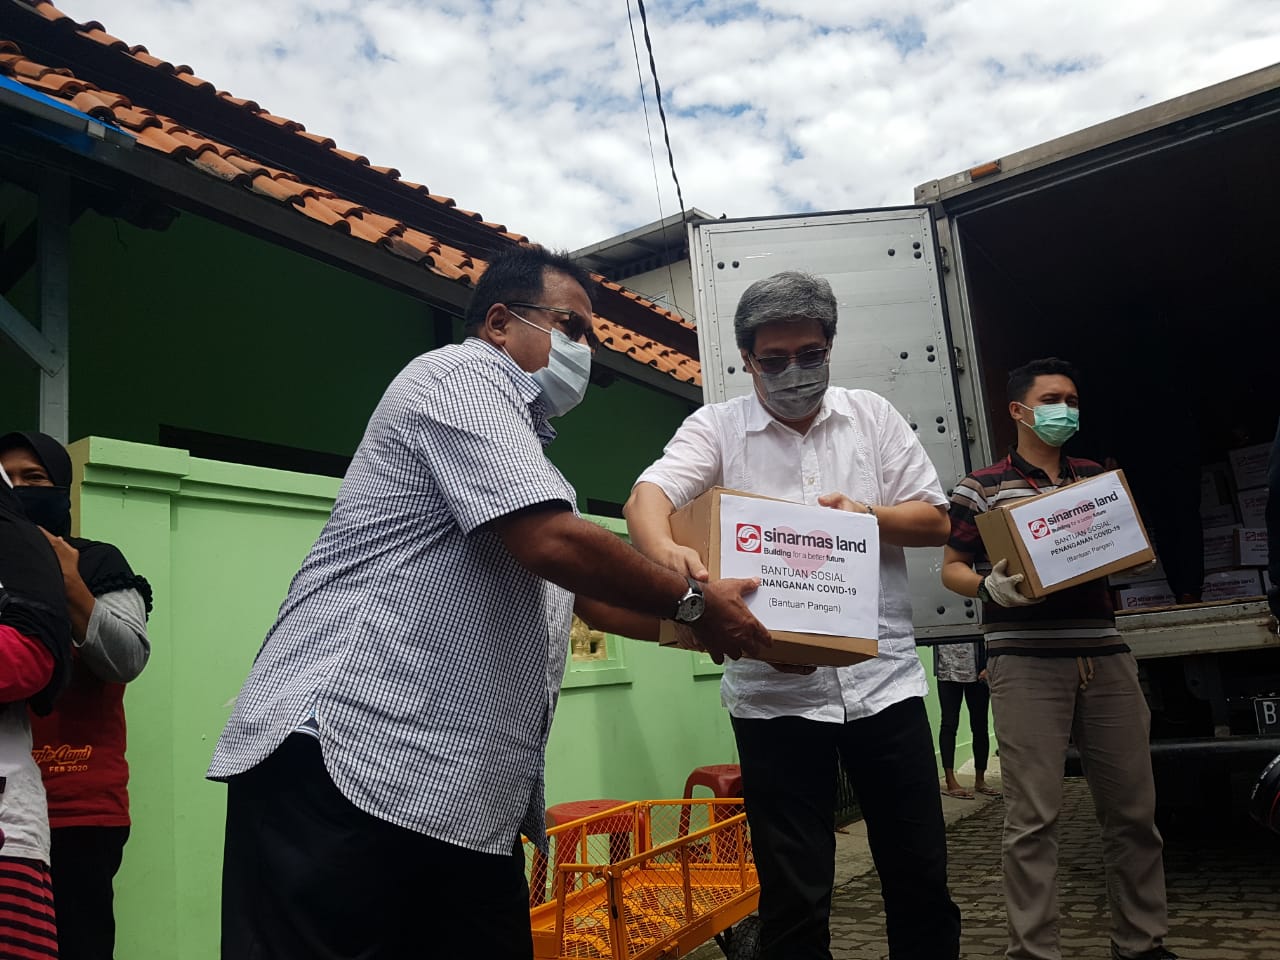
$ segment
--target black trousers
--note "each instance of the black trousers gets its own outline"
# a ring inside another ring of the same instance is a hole
[[[229,781],[223,876],[221,957],[225,960],[412,960],[422,958],[475,956],[503,960],[530,960],[533,954],[523,853],[515,837],[510,856],[476,853],[390,824],[355,808],[335,786],[325,770],[318,742],[308,735],[294,733],[261,765]]]
[[[976,772],[986,771],[990,749],[988,732],[990,695],[987,683],[983,681],[964,683],[938,680],[937,687],[941,711],[939,738],[939,749],[944,770],[954,770],[956,743],[962,701],[967,704]]]
[[[113,908],[113,879],[121,864],[123,849],[129,835],[129,827],[100,827],[84,826],[51,829],[51,868],[60,960],[114,960],[115,924]]]
[[[837,763],[843,763],[864,815],[871,851],[882,885],[890,960],[958,960],[961,914],[947,892],[946,840],[930,729],[922,699],[913,698],[894,705],[873,716],[839,724],[789,717],[770,719],[733,719],[743,778],[744,797],[761,886],[762,960],[831,960],[829,922],[835,855],[834,812]]]

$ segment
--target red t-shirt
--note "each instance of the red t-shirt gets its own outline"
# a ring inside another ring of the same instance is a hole
[[[78,656],[74,656],[71,682],[56,702],[54,711],[47,717],[31,717],[34,757],[42,773],[48,799],[49,821],[52,828],[83,826],[129,826],[128,784],[124,703],[124,684],[105,682],[94,675]]]

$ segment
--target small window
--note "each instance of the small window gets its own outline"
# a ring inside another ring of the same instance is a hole
[[[626,642],[623,638],[593,629],[584,621],[575,615],[570,629],[569,650],[563,688],[568,689],[630,683],[631,679],[625,664],[624,651]],[[592,521],[627,541],[626,522],[614,517],[583,515],[584,519]]]

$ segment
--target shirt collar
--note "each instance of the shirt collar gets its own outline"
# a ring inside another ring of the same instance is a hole
[[[467,337],[466,344],[473,345],[486,356],[492,359],[509,379],[524,402],[529,406],[535,432],[544,447],[557,437],[557,433],[548,420],[541,400],[542,388],[529,372],[523,370],[506,352],[477,337]]]
[[[796,432],[773,416],[763,404],[753,386],[751,393],[751,401],[748,406],[745,417],[745,428],[748,433],[762,432],[775,425],[779,428]],[[832,414],[830,403],[831,391],[829,387],[824,393],[818,413],[809,428],[810,432]]]
[[[1052,485],[1053,482],[1041,468],[1030,463],[1017,452],[1016,447],[1011,447],[1009,451],[1009,459],[1014,468],[1018,470],[1026,476],[1035,476],[1042,477],[1048,483]],[[1072,473],[1066,453],[1060,453],[1059,478],[1070,477]]]

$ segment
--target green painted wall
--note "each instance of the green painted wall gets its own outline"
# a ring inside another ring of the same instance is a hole
[[[165,232],[142,230],[88,212],[73,227],[71,262],[71,437],[105,436],[155,444],[160,424],[340,454],[351,454],[385,385],[410,358],[434,346],[432,312],[425,304],[360,277],[185,212]]]
[[[434,314],[424,303],[363,278],[185,212],[166,230],[152,232],[86,211],[72,229],[70,437],[103,436],[149,444],[158,442],[161,425],[350,456],[387,384],[412,357],[434,347]],[[692,405],[660,390],[620,378],[607,387],[592,386],[582,406],[557,423],[562,435],[549,452],[583,498],[622,503],[636,475],[654,459]],[[35,425],[39,390],[36,368],[0,335],[0,398],[4,403],[4,428]],[[30,317],[35,315],[34,271],[29,271],[8,298]]]
[[[119,544],[135,568],[154,582],[157,600],[150,626],[153,648],[151,664],[127,692],[134,828],[117,886],[121,955],[136,958],[211,958],[215,955],[224,788],[202,778],[212,747],[295,570],[325,520],[338,485],[335,480],[196,459],[180,451],[96,438],[72,445],[79,480],[80,531]],[[592,796],[646,797],[678,794],[688,771],[698,764],[733,760],[732,736],[718,698],[716,678],[692,655],[610,637],[614,660],[570,666],[548,753],[549,802]]]
[[[74,445],[81,533],[115,543],[155,587],[156,605],[149,625],[154,654],[145,673],[127,689],[134,828],[116,884],[120,955],[140,960],[209,960],[216,956],[224,787],[202,779],[212,748],[292,576],[327,517],[338,481],[193,458],[181,451],[91,437]],[[728,717],[719,705],[718,668],[699,655],[609,636],[607,661],[570,661],[547,753],[548,803],[599,797],[633,799],[678,796],[692,767],[736,760]],[[606,528],[621,532],[619,521],[597,519]],[[936,728],[936,701],[930,697],[929,710]]]

